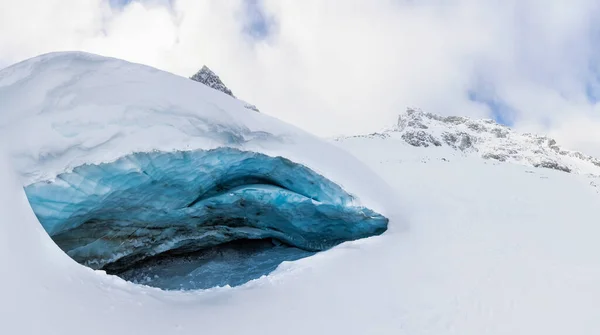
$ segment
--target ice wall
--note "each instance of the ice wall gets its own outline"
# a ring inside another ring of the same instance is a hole
[[[56,243],[75,260],[90,267],[126,275],[127,279],[145,278],[148,270],[158,277],[156,268],[172,268],[177,263],[177,271],[160,271],[162,288],[203,288],[211,285],[238,284],[271,271],[282,261],[300,258],[343,242],[380,234],[387,228],[387,218],[366,208],[353,205],[353,197],[339,186],[304,166],[283,158],[229,148],[209,150],[139,153],[129,155],[111,163],[81,166],[50,181],[37,182],[26,187],[26,193],[39,220]],[[229,251],[251,263],[259,259],[252,276],[229,280],[221,278],[202,283],[206,273],[194,276],[192,285],[175,284],[164,277],[175,276],[186,283],[186,276],[218,258],[216,268],[226,276],[239,263],[221,255]],[[243,240],[262,241],[256,248],[239,248]]]

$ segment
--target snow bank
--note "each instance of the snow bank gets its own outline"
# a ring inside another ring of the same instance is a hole
[[[496,164],[476,158],[461,156],[451,149],[425,150],[407,145],[401,140],[351,139],[338,143],[364,159],[396,190],[409,211],[410,229],[401,232],[394,228],[380,237],[345,243],[323,253],[295,262],[282,264],[275,273],[237,288],[223,288],[197,292],[167,292],[136,285],[88,269],[74,262],[55,246],[36,220],[10,169],[0,168],[0,263],[4,267],[0,281],[0,332],[8,334],[197,334],[199,330],[211,334],[402,334],[595,334],[600,328],[597,311],[600,307],[600,280],[597,213],[600,198],[585,176],[508,164]]]
[[[380,234],[386,230],[388,219],[380,214],[390,200],[390,189],[362,163],[346,152],[298,129],[265,115],[248,111],[244,102],[193,81],[145,66],[83,53],[55,53],[36,57],[0,71],[0,99],[4,104],[0,116],[0,140],[11,144],[9,154],[19,173],[34,210],[43,226],[64,251],[82,264],[116,273],[128,272],[143,262],[151,262],[144,269],[179,264],[167,272],[178,278],[183,278],[182,271],[197,279],[192,263],[214,264],[210,254],[220,257],[215,247],[230,249],[229,244],[243,239],[271,241],[272,257],[292,260],[324,250],[343,242]],[[258,259],[267,260],[263,268],[272,270],[277,264],[264,255],[268,243],[241,252],[259,269]],[[190,279],[190,288],[212,287]],[[248,280],[261,276],[262,272],[249,270]],[[239,249],[234,252],[229,268],[239,260]],[[217,280],[221,284],[241,283],[238,277],[233,282]],[[226,265],[223,277],[230,277]],[[149,277],[135,272],[135,277]]]
[[[248,111],[240,101],[189,80],[144,66],[82,53],[56,53],[37,57],[0,71],[0,143],[7,144],[4,164],[10,161],[13,168],[2,166],[0,170],[0,216],[1,262],[4,274],[0,282],[0,328],[2,333],[31,334],[121,334],[130,333],[169,334],[174,332],[195,333],[201,330],[212,334],[238,332],[244,329],[231,322],[230,316],[236,314],[260,321],[248,302],[269,306],[269,301],[277,301],[277,293],[269,289],[289,271],[303,266],[301,261],[294,265],[284,263],[276,273],[235,289],[227,287],[194,293],[168,292],[133,284],[80,265],[67,256],[51,239],[37,220],[20,185],[52,184],[81,167],[117,163],[119,159],[140,153],[177,152],[195,152],[223,148],[260,154],[274,158],[282,156],[332,181],[338,188],[337,192],[320,194],[344,199],[322,199],[324,204],[344,203],[344,207],[383,209],[390,200],[390,190],[371,170],[351,155],[294,127],[265,115]],[[315,207],[321,203],[320,199],[310,199],[310,191],[307,198]],[[237,303],[230,304],[228,300],[235,292]],[[220,328],[228,323],[236,329]],[[245,307],[234,307],[243,302]],[[255,327],[262,327],[261,320]]]
[[[229,147],[245,151],[259,152],[271,156],[282,156],[308,167],[336,183],[358,198],[357,203],[384,214],[389,191],[385,184],[360,162],[349,154],[297,128],[260,113],[250,113],[239,100],[188,79],[145,66],[90,54],[69,52],[47,54],[23,62],[0,71],[0,100],[3,108],[0,114],[0,140],[11,143],[10,152],[25,185],[42,180],[51,180],[59,174],[81,165],[111,162],[121,157],[137,152],[209,149]]]

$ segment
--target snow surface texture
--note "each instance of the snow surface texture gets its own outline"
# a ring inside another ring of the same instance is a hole
[[[410,145],[418,147],[434,147],[447,146],[468,155],[473,155],[502,162],[510,162],[529,166],[546,168],[569,172],[600,175],[600,159],[577,152],[565,150],[558,145],[556,141],[548,137],[527,133],[523,134],[514,132],[509,128],[490,120],[475,120],[464,117],[454,116],[445,117],[429,113],[416,109],[407,109],[407,111],[399,116],[397,126],[384,132],[358,136],[369,138],[400,138]]]
[[[78,166],[77,156],[47,155],[33,143],[46,144],[45,150],[70,155],[65,148],[98,143],[91,123],[84,133],[64,138],[49,130],[49,124],[33,112],[40,98],[30,81],[29,96],[22,90],[20,100],[1,100],[12,105],[28,106],[15,115],[5,108],[0,114],[5,125],[8,114],[21,126],[22,137],[2,138],[1,144],[9,144],[7,160],[0,157],[0,261],[4,270],[0,282],[0,334],[199,334],[327,334],[597,334],[600,330],[600,264],[597,214],[600,198],[596,187],[589,187],[591,176],[482,159],[447,146],[414,147],[398,136],[349,138],[333,142],[363,160],[383,178],[393,191],[384,195],[395,204],[385,213],[390,219],[389,231],[378,237],[343,243],[325,252],[293,262],[283,262],[274,273],[238,287],[189,292],[165,291],[133,284],[77,264],[54,244],[35,216],[13,169],[6,164],[14,160],[22,181],[42,180],[41,176],[55,176],[59,166]],[[200,147],[204,137],[185,137],[176,131],[181,109],[171,118],[152,112],[127,124],[113,108],[107,119],[117,122],[126,135],[142,137],[146,142],[111,141],[87,150],[71,149],[94,161],[114,161],[114,152],[142,145],[157,146],[162,150],[179,140]],[[318,156],[320,163],[305,165],[349,189],[353,174],[368,173],[350,159],[320,141],[312,147],[308,135],[282,136],[296,129],[264,117],[258,126],[245,126],[252,131],[268,128],[283,138],[302,138],[302,147],[285,142],[289,152],[306,163]],[[234,120],[260,116],[256,113],[247,113],[239,104],[224,99],[214,117],[232,115]],[[203,104],[201,98],[187,105],[183,101],[197,90],[182,83],[172,94],[191,111]],[[159,140],[132,125],[150,125],[150,120],[174,125],[158,127],[166,133]],[[97,114],[82,107],[70,115],[73,123],[88,125],[84,120]],[[139,99],[141,95],[130,82],[111,77],[106,86],[121,85]],[[155,72],[165,84],[150,80],[146,83],[170,92],[171,77]],[[352,194],[368,194],[370,184],[381,185],[376,178],[352,189]],[[16,80],[14,67],[12,76],[0,71],[0,88]],[[149,69],[119,62],[120,66],[139,75]],[[52,78],[74,69],[69,66],[58,69]],[[276,142],[265,142],[268,150],[277,151]],[[203,100],[221,99],[207,91]],[[254,139],[242,145],[260,148]],[[166,98],[162,95],[156,105],[162,107]],[[57,111],[56,124],[65,123]],[[0,136],[8,136],[9,129],[1,129]],[[33,135],[45,137],[38,141]]]
[[[348,153],[295,127],[261,113],[248,113],[242,102],[222,93],[184,78],[146,66],[84,53],[52,53],[28,60],[0,71],[0,99],[2,106],[0,117],[0,141],[11,145],[6,149],[25,186],[40,181],[52,181],[60,174],[86,164],[110,163],[134,153],[206,150],[226,147],[244,151],[260,153],[272,157],[284,157],[293,162],[304,166],[332,181],[353,196],[352,205],[368,207],[383,214],[391,203],[389,187],[364,164]]]
[[[201,83],[216,90],[220,91],[234,98],[236,98],[231,91],[214,72],[204,65],[197,73],[193,75],[190,79]],[[244,102],[244,107],[252,110],[256,112],[260,112],[258,108],[254,105]]]
[[[197,334],[199,328],[211,334],[280,334],[283,328],[287,334],[408,334],[595,334],[600,328],[597,312],[600,307],[600,251],[597,240],[600,229],[596,221],[600,196],[586,186],[586,176],[484,160],[459,154],[447,147],[428,148],[412,147],[402,140],[356,138],[336,142],[368,162],[396,191],[402,205],[399,209],[411,225],[405,228],[392,218],[388,232],[376,238],[344,243],[328,251],[291,263],[284,263],[271,275],[235,288],[222,288],[196,292],[163,291],[126,282],[116,277],[93,271],[74,262],[55,245],[38,223],[15,176],[4,166],[7,160],[0,160],[0,258],[5,275],[0,280],[0,331],[10,334]]]

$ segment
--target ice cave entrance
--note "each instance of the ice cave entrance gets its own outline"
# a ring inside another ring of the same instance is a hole
[[[94,269],[102,269],[132,282],[173,290],[201,289],[227,285],[236,286],[270,273],[283,261],[293,261],[330,248],[342,242],[380,234],[386,230],[388,219],[370,209],[353,205],[353,198],[339,186],[308,168],[284,158],[227,148],[210,150],[138,153],[121,158],[114,162],[95,165],[82,165],[53,179],[28,185],[25,190],[34,211],[45,229],[61,249],[78,262]]]

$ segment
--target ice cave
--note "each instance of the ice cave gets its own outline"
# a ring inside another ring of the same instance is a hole
[[[338,185],[307,167],[284,158],[230,148],[219,148],[210,150],[134,153],[109,163],[81,165],[50,180],[36,182],[25,187],[26,194],[38,219],[57,245],[76,261],[94,269],[100,269],[132,282],[170,290],[204,289],[224,285],[236,286],[270,273],[283,261],[293,261],[327,249],[343,242],[381,234],[387,229],[387,218],[367,208],[356,205],[354,198]]]

